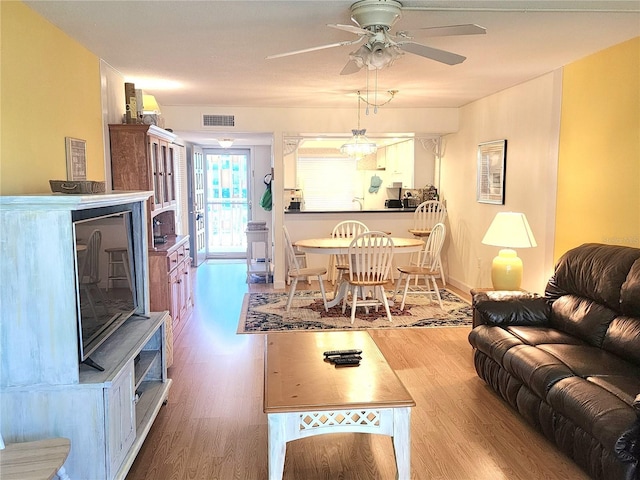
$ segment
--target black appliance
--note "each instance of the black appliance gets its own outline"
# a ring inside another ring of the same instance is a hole
[[[385,201],[385,208],[403,208],[403,204],[401,200],[399,199],[388,199],[386,200]]]

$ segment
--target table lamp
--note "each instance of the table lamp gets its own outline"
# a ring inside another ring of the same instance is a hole
[[[525,214],[513,212],[499,212],[493,220],[481,243],[488,245],[504,247],[493,260],[492,267],[492,282],[494,290],[518,290],[521,284],[523,268],[522,260],[517,255],[515,248],[528,248],[537,246],[535,239],[526,218]]]

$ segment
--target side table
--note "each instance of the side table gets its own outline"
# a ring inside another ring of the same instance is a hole
[[[253,230],[248,229],[245,231],[247,238],[247,251],[246,255],[247,269],[247,284],[251,279],[251,275],[265,276],[266,283],[269,283],[272,275],[271,268],[271,242],[269,236],[269,229]],[[258,257],[259,250],[255,247],[262,243],[264,250],[264,257]]]

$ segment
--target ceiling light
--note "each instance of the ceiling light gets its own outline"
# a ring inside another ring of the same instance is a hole
[[[223,140],[218,140],[219,145],[223,148],[229,148],[233,145],[234,141],[234,139],[221,139]]]
[[[352,130],[353,136],[350,141],[342,145],[340,149],[341,153],[352,158],[360,159],[377,151],[377,145],[374,143],[369,141],[365,134],[367,129],[356,130]]]
[[[340,149],[341,153],[355,159],[360,159],[367,155],[374,154],[377,150],[377,145],[369,140],[365,134],[367,129],[360,129],[360,102],[361,100],[360,93],[358,90],[358,125],[357,129],[353,129],[352,132],[353,136],[350,141],[342,145]]]

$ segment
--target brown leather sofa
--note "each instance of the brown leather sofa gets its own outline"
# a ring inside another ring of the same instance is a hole
[[[567,252],[557,263],[553,277],[548,281],[544,296],[520,292],[473,292],[474,325],[468,339],[474,349],[475,368],[479,376],[532,425],[538,429],[596,480],[640,480],[640,248],[596,244],[585,244]]]

